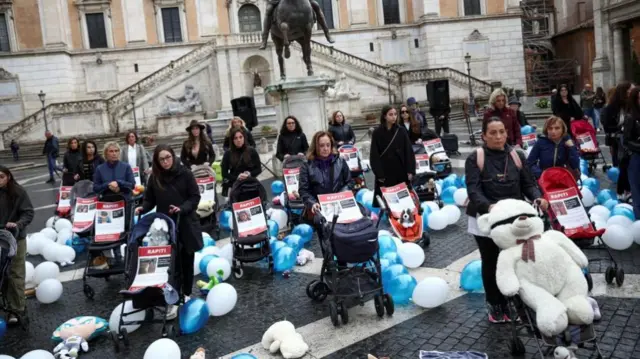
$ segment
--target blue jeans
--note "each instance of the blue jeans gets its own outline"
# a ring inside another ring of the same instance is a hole
[[[631,190],[634,212],[636,219],[640,220],[640,153],[633,153],[629,161],[628,173],[628,177]]]
[[[594,107],[593,112],[594,116],[593,117],[593,122],[594,126],[598,131],[600,122],[601,109],[595,109]]]
[[[47,154],[47,166],[49,171],[50,179],[53,179],[54,177],[54,172],[57,172],[58,170],[56,166],[56,158],[51,154]]]

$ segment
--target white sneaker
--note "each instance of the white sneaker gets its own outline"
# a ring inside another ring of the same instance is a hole
[[[179,306],[175,305],[171,305],[167,307],[166,320],[173,320],[177,317],[178,313],[178,310]]]

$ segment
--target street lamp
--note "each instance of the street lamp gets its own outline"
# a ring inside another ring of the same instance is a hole
[[[38,95],[40,102],[41,100],[43,115],[44,119],[45,131],[49,132],[48,125],[46,116],[45,101],[46,94],[41,90],[39,94]]]
[[[477,145],[471,121],[471,116],[476,117],[475,103],[473,91],[472,86],[471,70],[470,66],[471,60],[471,56],[468,52],[464,57],[464,60],[467,66],[469,96],[468,101],[468,107],[467,122],[470,139],[470,145],[475,146]]]
[[[132,89],[129,89],[129,92],[131,100],[133,116],[134,124],[134,131],[136,134],[137,135],[138,133],[136,112],[135,111],[135,97],[136,91],[134,88],[130,88]]]
[[[390,66],[388,66],[386,67],[387,85],[388,97],[388,101],[391,106],[392,103],[391,87],[390,70]]]

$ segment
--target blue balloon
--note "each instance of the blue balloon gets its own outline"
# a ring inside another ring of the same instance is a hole
[[[397,252],[388,252],[383,255],[382,256],[383,259],[387,259],[390,263],[391,264],[403,264],[403,262],[401,258]]]
[[[598,193],[598,192],[600,188],[600,184],[598,180],[594,178],[588,178],[583,181],[582,180],[582,185],[587,188],[593,193]]]
[[[612,167],[607,170],[607,176],[613,183],[617,183],[619,176],[620,172],[618,168],[616,167]]]
[[[382,272],[391,265],[390,261],[387,259],[382,258],[381,260],[380,258],[381,270]]]
[[[220,228],[225,230],[230,232],[231,228],[229,226],[229,222],[231,218],[232,214],[230,210],[225,210],[220,213],[219,220],[219,224]]]
[[[207,267],[210,261],[213,259],[219,257],[216,255],[207,255],[203,257],[202,258],[199,264],[199,266],[200,272],[206,275],[207,271]]]
[[[521,134],[523,135],[527,135],[533,133],[533,129],[530,125],[526,125],[521,127]]]
[[[246,353],[243,353],[235,355],[230,359],[258,359],[254,355]]]
[[[596,199],[598,204],[602,204],[602,205],[609,200],[618,198],[617,197],[617,196],[612,190],[608,189],[605,189],[600,191],[597,195]]]
[[[283,272],[288,271],[292,269],[296,262],[297,256],[297,252],[291,247],[286,246],[277,250],[274,255],[274,270],[277,272]]]
[[[382,273],[382,278],[384,283],[387,283],[397,276],[404,274],[409,274],[409,273],[406,267],[401,264],[390,264]]]
[[[482,264],[481,260],[473,260],[466,265],[463,269],[460,279],[460,285],[464,290],[469,291],[477,291],[483,289],[482,270]]]
[[[395,242],[391,236],[386,235],[378,236],[379,253],[381,257],[385,254],[389,252],[397,252],[397,247]]]
[[[0,339],[4,337],[7,331],[7,325],[6,321],[2,318],[0,318]]]
[[[462,176],[457,178],[456,181],[456,187],[461,188],[466,188],[466,175],[464,175]]]
[[[303,243],[306,243],[310,241],[313,237],[313,229],[310,225],[306,224],[300,224],[296,226],[295,226],[291,233],[297,235],[299,235],[302,239]]]
[[[633,211],[628,208],[624,207],[614,207],[610,214],[610,217],[617,215],[625,216],[626,217],[633,221],[635,221],[635,216],[633,212]]]
[[[446,204],[455,204],[454,195],[454,194],[457,189],[455,186],[449,186],[451,187],[446,187],[442,192],[441,197],[442,201]]]
[[[613,210],[618,203],[619,203],[617,199],[609,199],[602,205],[604,206],[611,211],[612,210]]]
[[[453,174],[445,178],[442,185],[442,188],[455,187],[457,190],[457,176]]]
[[[272,195],[274,196],[278,196],[285,191],[285,186],[283,182],[279,180],[275,180],[277,181],[272,182],[271,187]]]
[[[432,213],[431,207],[426,203],[428,202],[423,202],[424,203],[421,203],[422,214],[423,216],[427,216]]]
[[[269,220],[267,221],[268,229],[268,233],[269,237],[277,237],[279,233],[279,226],[277,222],[273,220]]]
[[[90,240],[87,238],[81,238],[74,234],[73,238],[71,240],[71,244],[67,243],[69,242],[68,240],[66,244],[71,246],[75,251],[78,255],[79,254],[85,251],[87,245],[89,244]]]
[[[284,242],[290,247],[294,249],[296,254],[303,248],[304,243],[302,239],[299,235],[293,234],[289,234],[291,235],[287,235],[284,239]]]
[[[392,297],[395,304],[399,305],[408,304],[412,298],[413,292],[417,284],[417,280],[408,274],[402,274],[392,279],[387,286],[386,290]]]
[[[271,243],[270,242],[271,253],[275,253],[278,249],[285,247],[287,247],[287,245],[284,241],[280,240],[276,240]]]
[[[357,192],[355,197],[357,202],[361,204],[363,204],[363,197],[366,192],[367,194],[367,191],[371,191],[370,190],[366,188],[362,188]]]
[[[193,298],[179,308],[179,322],[181,333],[186,334],[192,334],[197,332],[205,326],[210,315],[206,301],[199,298]]]
[[[215,246],[216,244],[215,240],[212,237],[208,236],[203,236],[203,241],[204,245],[203,249],[205,247]]]
[[[424,213],[422,215],[422,221],[423,231],[425,231],[425,232],[429,230],[428,223],[428,214]]]

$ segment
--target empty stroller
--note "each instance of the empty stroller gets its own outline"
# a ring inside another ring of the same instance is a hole
[[[579,188],[572,173],[565,168],[553,167],[543,171],[539,181],[539,186],[545,198],[550,204],[548,213],[552,228],[561,232],[574,241],[577,246],[584,250],[597,250],[606,249],[609,258],[590,259],[590,262],[608,260],[614,265],[607,267],[605,273],[605,279],[610,285],[615,280],[619,287],[624,283],[624,270],[618,266],[609,249],[605,244],[594,245],[595,239],[604,235],[605,229],[596,230],[582,202],[582,196]],[[587,273],[587,280],[590,291],[593,285],[591,276]],[[571,222],[567,222],[568,211],[571,211]]]
[[[363,166],[358,148],[353,145],[342,145],[338,150],[340,155],[344,158],[346,162],[349,167],[351,175],[353,180],[350,185],[350,189],[355,193],[362,188],[366,188],[366,182],[364,174],[366,170]]]
[[[127,240],[126,259],[126,285],[128,289],[120,292],[124,297],[126,301],[131,300],[132,311],[125,312],[125,308],[123,304],[116,331],[110,333],[116,353],[120,351],[119,343],[121,340],[126,348],[130,345],[126,326],[139,325],[145,323],[157,323],[162,324],[162,337],[173,338],[181,333],[166,321],[170,305],[178,305],[184,303],[184,297],[181,292],[182,287],[177,275],[177,256],[179,252],[177,234],[180,218],[178,217],[175,223],[169,216],[161,213],[151,213],[139,218]],[[143,246],[143,241],[155,219],[164,219],[168,226],[168,244],[163,246]],[[145,312],[144,320],[131,320],[127,319],[140,312]],[[156,312],[160,314],[160,318],[154,319]]]
[[[218,225],[217,227],[217,214],[219,207],[218,198],[216,189],[217,187],[216,176],[214,171],[208,164],[197,166],[193,166],[192,170],[201,194],[201,199],[196,212],[200,219],[200,223],[203,231],[212,234],[213,230],[216,230],[216,238],[220,238],[220,230]]]
[[[304,210],[304,204],[298,192],[299,188],[300,169],[306,164],[306,160],[305,156],[296,155],[285,157],[282,164],[286,193],[285,203],[284,205],[288,213],[288,220],[291,227],[300,223],[303,210]]]
[[[429,201],[433,201],[440,204],[439,195],[435,183],[438,173],[431,168],[429,155],[426,154],[425,146],[419,144],[415,144],[412,146],[415,154],[416,162],[416,174],[413,178],[411,183],[414,190],[417,195],[420,202]]]
[[[231,242],[233,246],[233,257],[232,270],[236,278],[241,278],[243,274],[243,264],[257,262],[268,257],[269,272],[273,274],[274,268],[273,256],[270,249],[265,206],[267,199],[266,191],[260,182],[253,176],[244,180],[237,180],[229,191],[228,208],[232,211],[233,225],[231,236]]]
[[[19,232],[18,228],[6,229],[3,224],[0,228],[0,288],[4,288],[6,278],[10,275],[9,273],[12,261],[17,252],[17,246],[18,246],[16,238],[18,237]],[[19,320],[24,330],[28,330],[28,317],[26,314],[26,307],[24,314],[13,311],[9,309],[5,293],[3,290],[1,300],[2,310],[7,313],[15,315]]]
[[[392,187],[381,187],[382,198],[378,198],[381,210],[387,212],[392,230],[402,241],[416,243],[426,248],[430,243],[430,238],[427,232],[423,230],[423,224],[420,203],[417,195],[414,191],[407,188],[406,184],[402,183]]]
[[[599,163],[602,163],[602,168],[605,173],[610,167],[607,163],[605,158],[599,147],[599,146],[596,136],[596,131],[592,125],[587,121],[589,120],[583,118],[571,122],[571,134],[578,146],[580,157],[589,163],[588,164],[590,173],[592,173],[597,167]]]

